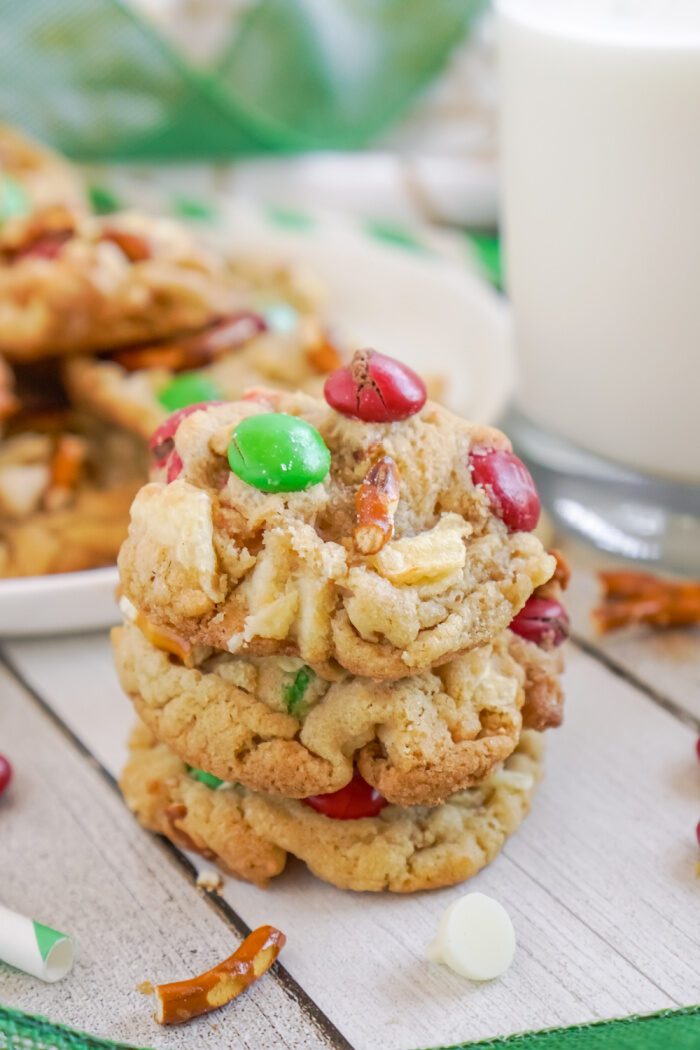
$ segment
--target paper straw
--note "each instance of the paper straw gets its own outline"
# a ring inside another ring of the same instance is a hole
[[[71,969],[74,961],[75,949],[74,943],[69,936],[53,929],[0,905],[0,959],[13,966],[46,982],[53,983],[63,978]]]

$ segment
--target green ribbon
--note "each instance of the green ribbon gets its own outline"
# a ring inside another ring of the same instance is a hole
[[[485,0],[331,0],[311,6],[304,0],[262,0],[248,9],[214,69],[197,69],[124,0],[24,0],[2,5],[3,29],[0,39],[0,65],[4,82],[14,88],[4,93],[3,117],[77,158],[142,160],[228,157],[265,151],[287,152],[362,146],[404,113],[416,96],[442,71],[454,47],[463,39]]]
[[[645,1016],[633,1016],[626,1018],[520,1034],[508,1037],[461,1044],[440,1050],[700,1050],[700,1005],[675,1011],[665,1011]]]

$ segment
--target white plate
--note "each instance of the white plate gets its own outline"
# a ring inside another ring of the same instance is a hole
[[[119,618],[114,595],[118,582],[116,565],[87,571],[12,579],[0,581],[0,637],[38,636],[47,634],[76,633],[112,626]]]
[[[450,407],[473,419],[489,423],[499,416],[511,392],[514,374],[505,309],[498,295],[479,277],[464,265],[424,250],[411,250],[377,239],[355,220],[309,212],[299,222],[281,221],[279,215],[242,202],[221,204],[215,228],[207,232],[231,252],[253,253],[307,266],[319,275],[329,292],[327,314],[344,339],[358,345],[371,346],[403,359],[424,374],[441,374],[447,378],[445,397]],[[12,637],[84,631],[108,626],[118,619],[114,595],[117,579],[115,567],[75,573],[0,581],[0,636]],[[422,243],[429,247],[437,241],[425,230]]]

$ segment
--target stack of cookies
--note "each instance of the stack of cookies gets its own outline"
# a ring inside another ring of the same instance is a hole
[[[176,221],[135,213],[92,215],[78,175],[63,159],[0,125],[0,577],[71,571],[113,563],[125,534],[131,500],[147,476],[147,437],[172,411],[194,401],[239,397],[249,385],[261,383],[320,392],[324,377],[342,362],[318,317],[319,293],[315,281],[284,266],[229,259]]]
[[[118,672],[139,716],[121,786],[127,802],[143,825],[209,857],[237,876],[262,885],[281,872],[290,853],[326,881],[345,889],[406,892],[458,883],[487,865],[525,816],[540,775],[541,732],[561,722],[560,653],[568,622],[559,598],[567,570],[534,536],[540,505],[531,477],[500,431],[464,421],[426,398],[425,385],[409,368],[378,353],[363,350],[326,380],[323,399],[296,392],[254,389],[237,402],[190,405],[169,418],[152,437],[153,479],[133,500],[130,529],[119,558],[125,624],[113,633]]]

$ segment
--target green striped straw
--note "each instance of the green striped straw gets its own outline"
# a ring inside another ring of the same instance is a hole
[[[75,946],[71,937],[0,905],[0,960],[46,982],[53,983],[63,978],[72,968],[75,955]]]

